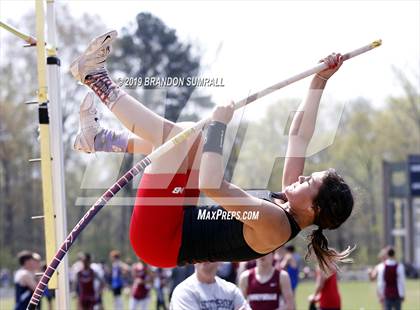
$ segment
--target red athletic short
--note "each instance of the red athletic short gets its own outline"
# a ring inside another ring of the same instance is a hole
[[[130,240],[133,248],[138,257],[150,265],[161,267],[173,267],[177,265],[178,253],[181,245],[183,218],[183,209],[186,204],[192,205],[199,195],[198,184],[198,172],[189,170],[184,174],[144,174],[139,185],[135,204],[131,219],[130,228]]]

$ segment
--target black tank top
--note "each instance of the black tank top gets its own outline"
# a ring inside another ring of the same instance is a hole
[[[268,253],[259,253],[253,250],[246,242],[243,235],[243,223],[236,219],[210,219],[216,213],[227,212],[220,206],[188,206],[184,208],[183,226],[181,246],[178,255],[178,265],[190,264],[209,261],[211,262],[222,261],[246,261],[259,258],[264,256]],[[287,211],[283,209],[288,219],[291,229],[291,235],[287,242],[292,239],[300,232],[300,228],[294,219]],[[266,200],[271,201],[264,197],[260,197]]]

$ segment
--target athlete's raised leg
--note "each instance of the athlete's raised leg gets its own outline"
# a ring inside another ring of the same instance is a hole
[[[192,160],[190,156],[190,149],[196,149],[201,138],[196,135],[177,145],[170,152],[154,160],[152,164],[146,168],[141,180],[130,227],[130,239],[137,254],[149,263],[157,262],[163,266],[173,266],[176,262],[181,236],[183,216],[183,207],[187,193],[186,188],[191,172]],[[110,44],[116,36],[116,32],[110,32],[95,39],[81,56],[73,62],[71,70],[76,79],[90,87],[101,100],[117,117],[127,128],[140,137],[149,141],[155,148],[184,129],[184,126],[170,122],[152,112],[135,99],[129,96],[112,81],[105,68],[105,62],[111,50]],[[193,195],[198,196],[197,184]]]
[[[111,45],[117,35],[117,31],[110,31],[98,37],[91,42],[83,54],[74,60],[71,66],[71,71],[74,77],[79,81],[92,89],[101,100],[117,117],[123,124],[128,129],[140,137],[157,146],[163,143],[171,130],[180,131],[174,123],[163,118],[147,108],[138,101],[123,91],[110,77],[105,67],[107,58],[111,51]]]
[[[94,101],[94,96],[92,92],[89,92],[84,98],[80,106],[79,130],[74,143],[74,149],[87,153],[102,152],[121,152],[147,154],[151,153],[153,146],[150,142],[138,137],[126,130],[119,131],[103,128],[100,124],[100,118],[98,110]]]

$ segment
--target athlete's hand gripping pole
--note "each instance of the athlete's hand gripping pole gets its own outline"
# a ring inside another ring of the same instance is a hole
[[[58,250],[55,256],[41,278],[33,294],[27,309],[34,310],[38,304],[42,296],[50,278],[80,233],[109,200],[115,195],[138,174],[153,162],[157,158],[169,151],[176,145],[181,143],[195,133],[201,131],[210,118],[207,118],[200,121],[190,128],[183,131],[169,140],[159,147],[152,153],[139,162],[127,172],[111,187],[99,198],[72,230]],[[327,68],[327,64],[321,63],[305,71],[253,94],[246,98],[235,103],[235,109],[238,109],[277,90],[309,76],[317,73]],[[368,45],[364,46],[349,53],[343,55],[344,61],[366,52],[381,45],[381,40],[377,40]]]

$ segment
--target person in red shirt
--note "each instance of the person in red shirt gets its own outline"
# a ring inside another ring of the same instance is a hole
[[[167,309],[164,290],[168,283],[168,275],[166,271],[161,268],[156,268],[156,267],[152,269],[153,273],[153,284],[156,294],[156,310],[160,310],[162,308],[163,310],[167,310]]]
[[[83,268],[77,274],[76,279],[76,283],[77,287],[76,289],[78,296],[78,310],[93,310],[96,302],[96,296],[95,292],[94,283],[96,276],[94,270],[90,267],[91,261],[90,254],[87,253],[83,255],[82,261],[83,263]]]
[[[328,276],[326,275],[318,268],[316,272],[316,284],[315,293],[309,296],[309,300],[311,304],[318,303],[320,310],[341,310],[341,299],[338,287],[337,273],[334,273]]]
[[[294,309],[294,302],[293,293],[289,276],[287,272],[283,270],[277,270],[274,266],[274,253],[269,253],[269,254],[256,260],[256,267],[246,270],[240,275],[239,286],[250,305],[253,310],[266,310],[279,309],[281,303],[283,304],[282,309],[290,310]],[[281,298],[284,300],[281,302]]]

